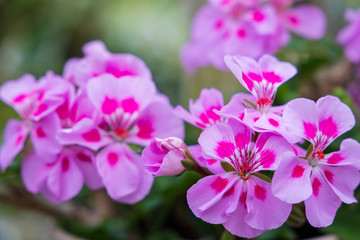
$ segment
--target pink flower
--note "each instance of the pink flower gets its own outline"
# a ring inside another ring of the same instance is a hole
[[[64,67],[64,77],[66,80],[79,86],[85,86],[88,80],[93,77],[98,76],[105,73],[110,74],[117,78],[120,78],[124,76],[136,76],[141,78],[150,80],[152,79],[150,70],[141,59],[131,54],[114,54],[108,51],[105,45],[102,41],[96,40],[88,43],[83,46],[83,51],[86,57],[80,58],[74,58],[69,60]]]
[[[338,34],[337,38],[337,42],[345,46],[345,54],[346,56],[351,62],[358,63],[360,62],[360,8],[356,10],[352,9],[348,9],[345,13],[345,17],[349,24],[341,30]]]
[[[268,2],[260,0],[210,0],[208,5],[203,6],[197,13],[194,18],[191,29],[191,39],[185,44],[181,50],[180,56],[186,72],[190,74],[194,74],[197,68],[211,65],[220,70],[226,71],[227,69],[222,58],[226,55],[238,55],[245,56],[257,59],[264,54],[274,54],[282,47],[286,46],[289,42],[291,38],[288,30],[292,31],[304,37],[311,39],[319,39],[324,36],[326,28],[326,18],[321,9],[311,5],[299,5],[291,8],[293,0],[273,0]]]
[[[251,141],[252,135],[252,131],[245,125],[233,119],[229,119],[228,124],[220,123],[208,128],[200,135],[199,142],[203,150],[204,157],[218,160],[227,163],[232,169],[225,173],[205,177],[201,179],[187,191],[187,200],[190,208],[196,216],[212,224],[223,224],[225,228],[233,234],[238,236],[250,238],[259,235],[267,230],[279,227],[285,222],[289,215],[291,210],[291,205],[281,201],[272,195],[270,183],[256,176],[261,170],[275,170],[280,163],[280,160],[285,153],[292,150],[290,145],[281,137],[271,133],[261,133],[255,143]]]
[[[8,81],[1,86],[0,92],[0,96],[3,101],[15,109],[23,119],[22,121],[11,119],[5,126],[4,142],[0,150],[0,165],[3,171],[7,168],[18,153],[20,153],[29,134],[34,148],[37,153],[45,155],[50,155],[58,153],[61,149],[61,145],[56,141],[56,132],[60,129],[60,124],[57,118],[53,113],[57,107],[64,102],[63,96],[67,92],[69,85],[60,77],[55,75],[50,71],[38,81],[31,75],[27,74],[16,80]]]
[[[360,164],[360,144],[352,139],[347,139],[342,142],[340,147],[340,151],[327,154],[323,153],[326,147],[336,138],[353,127],[355,123],[355,119],[350,109],[337,98],[332,96],[327,96],[319,99],[316,103],[307,99],[296,99],[289,102],[284,110],[283,117],[285,126],[292,133],[309,141],[313,147],[311,153],[306,156],[306,159],[298,157],[291,153],[287,153],[287,156],[274,174],[272,190],[275,196],[284,201],[291,203],[297,203],[305,200],[306,214],[310,224],[316,227],[324,227],[330,225],[333,221],[337,210],[342,202],[349,203],[357,202],[353,195],[355,188],[358,186],[360,178],[359,174]]]
[[[58,154],[53,156],[49,159],[44,159],[44,156],[33,153],[24,158],[22,163],[21,174],[24,183],[27,190],[35,194],[41,192],[50,202],[58,203],[69,200],[79,193],[85,183],[92,189],[97,189],[102,187],[102,182],[98,175],[94,166],[94,153],[82,147],[66,147]]]
[[[129,148],[126,143],[136,144],[142,146],[147,146],[154,137],[165,138],[171,136],[183,138],[184,130],[182,121],[172,113],[172,109],[168,101],[164,96],[157,94],[155,84],[151,81],[145,81],[141,78],[126,76],[118,79],[109,74],[103,74],[89,80],[85,88],[91,103],[102,120],[100,123],[91,118],[84,118],[79,121],[71,128],[62,130],[58,137],[62,144],[78,144],[99,152],[96,157],[96,165],[101,178],[108,193],[114,200],[131,204],[139,201],[146,196],[150,190],[153,179],[151,175],[146,172],[139,155]]]
[[[220,110],[224,104],[223,101],[223,97],[222,93],[218,90],[214,88],[204,89],[200,92],[200,96],[195,102],[191,99],[189,102],[189,109],[190,113],[183,108],[182,106],[178,105],[175,109],[176,115],[180,117],[185,121],[201,129],[205,129],[205,128],[213,125],[218,122],[222,121],[221,117],[216,114],[213,110]]]
[[[283,106],[272,106],[277,89],[280,85],[294,76],[297,72],[296,68],[291,63],[278,61],[276,58],[269,55],[265,55],[257,62],[249,57],[231,56],[226,56],[225,61],[227,65],[240,82],[252,95],[241,93],[234,95],[228,104],[222,108],[219,114],[224,117],[235,117],[256,131],[264,132],[265,131],[273,131],[281,134],[287,139],[292,142],[297,142],[299,139],[293,136],[286,131],[282,122],[282,116]]]
[[[182,173],[185,169],[181,162],[183,160],[187,158],[186,154],[185,152],[187,148],[185,144],[181,139],[172,137],[165,139],[161,139],[155,138],[142,152],[142,161],[145,163],[146,171],[150,173],[154,176],[174,176]]]

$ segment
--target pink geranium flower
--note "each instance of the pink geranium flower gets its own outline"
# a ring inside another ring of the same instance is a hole
[[[347,58],[351,61],[355,63],[359,63],[360,61],[360,8],[356,10],[352,9],[348,9],[345,13],[345,17],[349,24],[340,31],[337,37],[337,42],[345,46],[345,54]]]
[[[337,98],[331,96],[327,96],[319,99],[316,103],[307,99],[296,99],[289,102],[284,110],[283,117],[285,126],[292,133],[309,141],[312,146],[312,150],[305,158],[296,156],[291,153],[287,153],[287,156],[274,174],[272,190],[275,196],[289,203],[297,203],[305,200],[306,215],[311,225],[318,227],[324,227],[330,225],[333,221],[337,210],[342,202],[349,203],[357,202],[353,195],[355,188],[359,185],[360,153],[360,144],[352,139],[347,139],[342,142],[340,147],[340,151],[326,154],[324,154],[325,148],[336,138],[353,127],[355,123],[355,119],[350,109]]]
[[[37,82],[33,75],[27,74],[16,80],[9,81],[3,84],[0,89],[0,96],[3,101],[15,109],[22,119],[21,121],[13,119],[9,120],[5,127],[4,142],[0,150],[0,164],[3,171],[9,166],[16,155],[21,152],[28,135],[30,134],[33,146],[36,152],[46,155],[57,153],[61,150],[61,146],[55,138],[56,132],[60,126],[57,118],[53,113],[57,107],[64,102],[63,95],[68,91],[69,85],[59,76],[55,75],[49,71],[45,76],[40,78]]]
[[[94,166],[95,158],[93,152],[82,147],[71,146],[73,147],[69,147],[63,148],[61,152],[53,156],[49,159],[44,159],[44,156],[38,154],[32,153],[25,157],[22,164],[21,173],[24,184],[27,190],[35,194],[41,192],[50,202],[58,203],[69,200],[77,195],[82,188],[84,183],[91,189],[97,189],[103,186],[102,182]]]
[[[283,106],[272,106],[275,96],[278,87],[285,82],[294,76],[297,72],[296,68],[291,64],[287,62],[282,62],[269,55],[265,55],[257,62],[253,59],[247,57],[233,56],[226,56],[225,61],[227,65],[240,82],[252,95],[243,93],[239,93],[233,96],[229,103],[220,110],[219,114],[224,117],[235,117],[256,131],[264,132],[265,131],[273,131],[281,134],[290,141],[295,142],[300,139],[291,135],[285,130],[282,121],[282,116]]]
[[[117,78],[120,78],[124,76],[136,76],[141,78],[150,80],[152,79],[150,71],[144,62],[139,58],[131,54],[120,54],[118,53],[114,54],[108,51],[105,45],[102,41],[96,40],[88,43],[83,46],[83,51],[85,55],[83,58],[75,58],[71,59],[65,64],[64,71],[64,77],[66,80],[79,86],[85,86],[87,82],[90,78],[104,74],[110,74]]]
[[[189,102],[189,112],[185,110],[182,106],[178,105],[175,109],[175,114],[184,120],[192,125],[197,127],[201,129],[204,129],[217,123],[218,122],[222,121],[222,118],[213,111],[215,110],[219,110],[224,106],[223,94],[218,90],[214,88],[208,89],[201,89],[200,95],[198,99],[194,101],[191,99]]]
[[[58,137],[62,144],[78,144],[99,152],[96,157],[96,165],[101,178],[108,193],[115,200],[126,203],[136,203],[146,196],[151,187],[153,179],[151,175],[145,172],[144,166],[139,155],[129,148],[126,143],[136,144],[142,146],[147,146],[154,137],[165,138],[171,136],[183,138],[184,130],[182,121],[172,113],[172,109],[168,101],[164,96],[157,94],[155,84],[151,81],[145,81],[141,78],[126,76],[119,79],[109,74],[103,74],[89,80],[86,86],[86,91],[91,102],[102,120],[98,122],[89,118],[84,118],[78,122],[71,128],[62,130]]]
[[[208,176],[201,179],[187,191],[187,200],[190,208],[196,216],[210,223],[217,224],[223,224],[225,228],[233,234],[238,236],[250,238],[259,235],[267,230],[279,227],[285,222],[289,215],[291,210],[291,205],[281,201],[271,193],[271,184],[268,182],[256,176],[261,170],[274,170],[280,165],[280,160],[285,153],[292,150],[287,141],[280,136],[270,133],[261,133],[256,142],[252,142],[252,131],[245,125],[233,119],[229,119],[228,124],[220,123],[208,128],[200,135],[199,142],[203,150],[204,157],[224,162],[230,165],[232,170],[228,169],[225,173]]]

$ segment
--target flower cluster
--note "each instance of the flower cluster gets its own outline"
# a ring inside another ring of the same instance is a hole
[[[85,45],[83,49],[85,56],[81,58],[71,59],[66,63],[62,77],[49,72],[37,81],[32,75],[27,74],[16,80],[8,81],[1,86],[0,93],[1,99],[17,111],[22,120],[10,119],[5,128],[4,143],[0,150],[0,164],[3,171],[8,167],[16,156],[24,149],[25,157],[21,167],[21,174],[26,188],[33,193],[41,193],[49,200],[56,203],[68,200],[77,195],[85,183],[91,189],[105,188],[111,198],[117,201],[131,204],[142,200],[149,192],[154,178],[145,171],[145,167],[140,156],[136,151],[136,145],[143,147],[148,145],[154,137],[164,138],[172,136],[184,138],[183,121],[174,114],[168,98],[158,92],[151,78],[151,73],[142,60],[130,54],[111,54],[101,41],[94,41]],[[30,147],[23,148],[30,134]]]
[[[349,23],[349,25],[343,28],[339,33],[337,37],[337,42],[343,45],[344,45],[345,49],[344,49],[346,57],[352,62],[356,63],[360,63],[360,8],[356,10],[352,9],[348,9],[345,13],[345,17],[346,19]]]
[[[322,11],[318,7],[306,4],[291,6],[297,0],[208,0],[208,4],[204,6],[197,12],[192,25],[190,41],[184,45],[181,51],[181,59],[186,71],[190,74],[194,73],[198,67],[202,67],[211,65],[221,70],[228,70],[223,60],[224,55],[241,55],[251,57],[257,59],[266,53],[273,54],[289,43],[291,37],[289,31],[293,32],[309,39],[316,40],[321,38],[325,35],[326,19]]]
[[[197,171],[205,176],[188,190],[187,199],[189,207],[196,216],[211,224],[222,224],[228,231],[237,236],[250,238],[259,235],[267,230],[280,227],[289,217],[292,210],[292,205],[304,201],[306,216],[310,224],[316,227],[329,226],[333,221],[337,210],[342,202],[349,204],[357,201],[353,194],[360,181],[360,144],[353,139],[346,139],[342,141],[339,152],[324,153],[325,148],[335,139],[355,126],[355,118],[349,107],[333,96],[322,97],[316,103],[312,100],[301,98],[293,100],[282,106],[273,106],[275,95],[278,87],[297,73],[297,69],[290,63],[280,61],[269,55],[264,55],[257,61],[251,58],[242,56],[225,56],[225,63],[241,83],[251,94],[241,93],[235,94],[227,105],[223,104],[222,94],[217,89],[203,89],[198,100],[190,102],[190,113],[179,106],[175,109],[176,114],[191,124],[203,130],[198,140],[199,145],[187,147],[180,139],[156,139],[143,152],[142,157],[148,171],[155,176],[176,175],[187,169]],[[300,146],[306,140],[311,142],[307,151]]]

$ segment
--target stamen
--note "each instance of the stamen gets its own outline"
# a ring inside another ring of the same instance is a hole
[[[324,153],[320,151],[316,151],[314,154],[314,158],[315,157],[319,159],[324,159],[325,158],[325,154]]]
[[[260,98],[257,102],[258,105],[261,106],[265,106],[263,105],[267,106],[269,105],[274,101],[266,98]]]
[[[116,128],[115,131],[114,131],[117,136],[118,136],[123,140],[125,140],[127,136],[128,132],[127,130],[124,130],[120,128]]]

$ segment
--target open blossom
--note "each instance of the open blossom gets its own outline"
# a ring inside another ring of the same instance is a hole
[[[348,25],[341,30],[338,34],[337,38],[337,42],[345,46],[345,54],[346,56],[351,62],[358,63],[360,62],[360,8],[358,9],[348,9],[345,13],[345,18],[349,23]]]
[[[217,123],[222,121],[222,118],[213,111],[216,110],[220,110],[224,104],[223,96],[221,92],[213,87],[209,89],[202,89],[199,97],[195,102],[191,99],[189,102],[189,112],[185,110],[182,106],[178,105],[175,109],[175,114],[184,120],[192,125],[197,127],[201,129],[204,129]]]
[[[282,163],[274,174],[273,181],[272,190],[275,196],[289,203],[297,203],[305,200],[306,215],[310,224],[316,227],[324,227],[330,225],[333,221],[337,210],[343,202],[350,204],[356,202],[356,198],[353,195],[355,188],[358,186],[360,178],[359,174],[360,164],[360,144],[352,139],[347,139],[342,142],[340,147],[340,151],[326,154],[323,153],[327,146],[336,138],[353,127],[355,123],[355,119],[350,109],[337,98],[332,96],[327,96],[319,99],[316,103],[307,99],[296,99],[289,102],[284,110],[283,116],[286,127],[293,133],[309,141],[312,146],[312,150],[305,159],[298,157],[291,153],[287,153],[287,157],[283,159]]]
[[[57,203],[68,200],[76,196],[82,188],[84,183],[91,189],[97,189],[103,186],[102,182],[94,165],[95,159],[93,152],[82,147],[72,146],[71,147],[63,148],[63,150],[49,159],[44,159],[44,156],[34,153],[32,153],[25,157],[22,164],[21,173],[24,184],[27,190],[33,193],[42,193],[46,198],[52,202]]]
[[[171,136],[183,138],[184,131],[182,121],[172,113],[172,109],[167,99],[157,93],[155,85],[152,81],[145,81],[141,78],[137,77],[124,76],[119,79],[109,74],[103,74],[89,80],[85,88],[90,101],[103,121],[98,122],[89,118],[83,118],[70,128],[62,130],[58,137],[62,144],[78,144],[99,152],[96,157],[96,166],[108,194],[115,200],[126,203],[134,203],[139,201],[147,195],[152,185],[153,177],[146,172],[140,156],[131,149],[126,143],[136,144],[142,146],[147,146],[154,137],[165,138]]]
[[[3,171],[9,166],[16,155],[21,152],[28,135],[30,135],[34,150],[42,154],[51,154],[56,153],[62,148],[55,138],[56,131],[59,127],[58,119],[52,115],[55,109],[64,102],[63,95],[67,92],[69,85],[59,76],[55,75],[51,71],[37,81],[32,75],[27,74],[16,80],[9,81],[3,84],[0,89],[0,96],[2,100],[17,111],[22,120],[10,119],[5,127],[4,142],[0,150],[0,164]]]
[[[185,169],[181,162],[183,160],[187,158],[185,152],[187,148],[185,144],[181,139],[172,137],[165,139],[161,139],[155,138],[142,152],[142,161],[145,163],[146,171],[150,173],[154,176],[173,176],[182,173]]]
[[[200,135],[199,142],[203,150],[204,157],[214,159],[225,162],[230,165],[232,169],[225,173],[208,176],[201,179],[187,191],[187,200],[190,208],[196,216],[210,223],[217,224],[223,224],[226,229],[235,235],[248,238],[257,236],[267,230],[279,227],[285,222],[289,215],[291,210],[291,205],[281,201],[272,195],[270,183],[256,176],[261,170],[274,170],[280,165],[280,160],[285,153],[292,150],[290,144],[282,137],[272,133],[261,133],[256,142],[251,142],[252,132],[247,126],[236,120],[230,119],[228,123],[220,123],[208,128]]]
[[[226,64],[239,81],[252,95],[243,93],[239,93],[233,96],[229,103],[220,110],[219,114],[224,117],[235,117],[256,131],[273,131],[282,134],[288,140],[294,142],[300,140],[293,136],[286,131],[282,122],[282,116],[283,106],[272,106],[277,89],[280,85],[292,78],[297,72],[296,68],[291,64],[287,62],[282,62],[269,55],[265,55],[257,62],[253,59],[247,57],[233,56],[226,56],[225,59]]]
[[[190,74],[196,73],[196,68],[211,65],[220,70],[226,71],[227,69],[222,58],[226,55],[239,55],[246,56],[257,59],[264,54],[274,54],[282,47],[286,46],[289,42],[291,38],[289,31],[296,33],[306,38],[317,40],[324,36],[326,28],[326,19],[324,14],[320,8],[307,4],[303,4],[292,6],[293,0],[271,0],[267,1],[257,0],[209,0],[209,3],[201,8],[197,13],[194,18],[191,29],[191,39],[185,44],[181,50],[180,56],[185,69]]]
[[[144,62],[139,58],[131,54],[112,53],[108,51],[105,45],[102,41],[96,40],[88,43],[83,46],[83,51],[85,55],[83,58],[74,58],[69,60],[64,67],[64,77],[66,80],[79,86],[85,86],[87,82],[90,78],[104,74],[110,74],[117,78],[120,78],[124,76],[136,76],[141,78],[150,80],[152,79],[150,71]]]

